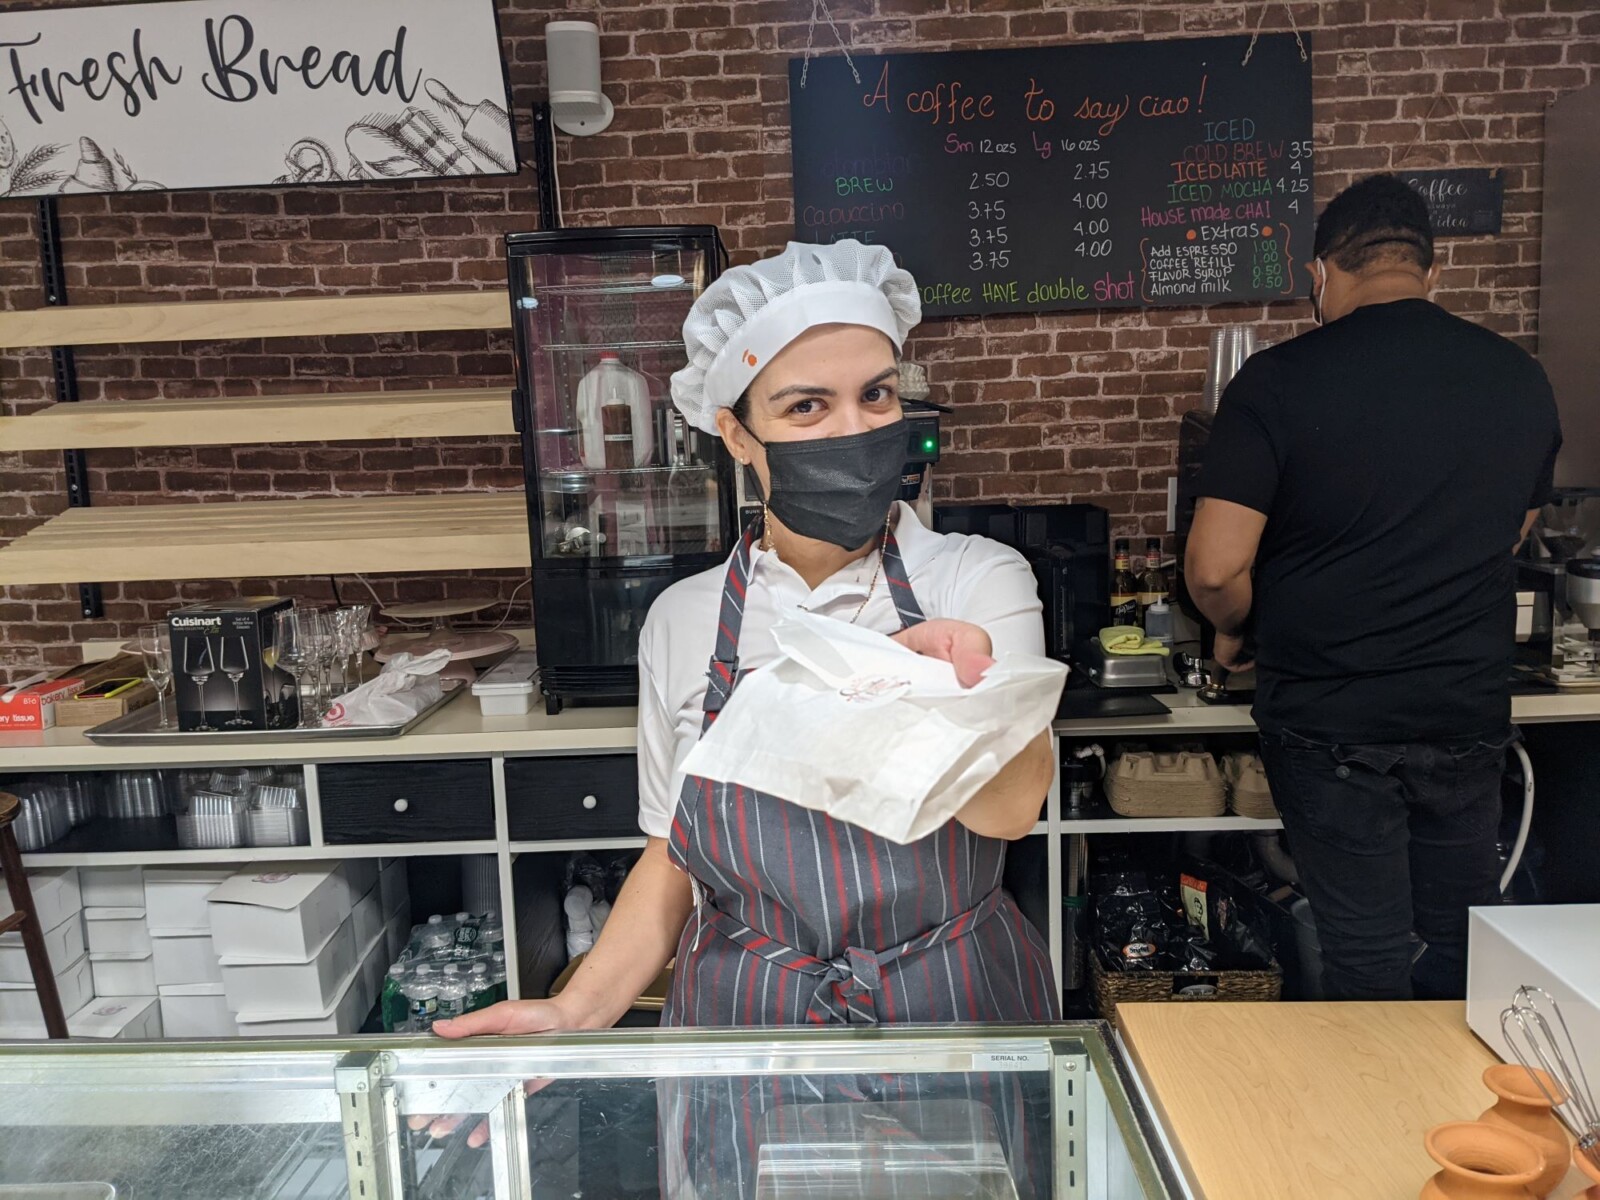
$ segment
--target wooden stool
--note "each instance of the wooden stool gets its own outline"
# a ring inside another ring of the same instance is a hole
[[[0,873],[3,873],[13,912],[0,920],[0,934],[16,930],[20,931],[48,1035],[51,1039],[66,1039],[68,1033],[54,974],[43,939],[43,931],[34,912],[31,893],[12,826],[20,808],[20,800],[14,795],[0,791]]]

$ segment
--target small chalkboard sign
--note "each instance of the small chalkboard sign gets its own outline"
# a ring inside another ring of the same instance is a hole
[[[852,64],[833,56],[791,63],[790,94],[797,241],[823,243],[849,238],[888,246],[919,283],[925,317],[1289,299],[1303,296],[1314,221],[1310,39],[1271,33],[1254,42],[1247,36],[860,56]]]
[[[1436,237],[1500,234],[1502,228],[1504,191],[1503,177],[1501,171],[1476,168],[1399,171],[1400,177],[1426,199]]]

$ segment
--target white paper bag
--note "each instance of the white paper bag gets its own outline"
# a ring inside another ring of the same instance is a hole
[[[438,674],[451,660],[450,650],[438,649],[420,657],[402,651],[385,663],[379,675],[335,700],[321,722],[325,726],[357,726],[402,724],[442,698],[444,688]]]
[[[781,657],[745,678],[683,764],[686,774],[742,785],[833,816],[901,844],[917,840],[943,825],[1053,720],[1067,674],[1065,666],[1051,659],[1006,654],[971,689],[960,686],[951,664],[913,652],[886,636],[814,614],[795,612],[772,629]]]

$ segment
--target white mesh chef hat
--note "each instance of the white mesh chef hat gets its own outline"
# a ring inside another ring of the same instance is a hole
[[[821,246],[792,242],[778,255],[725,272],[694,302],[682,330],[690,364],[671,377],[672,400],[692,425],[715,434],[715,414],[719,408],[732,407],[765,364],[804,331],[821,324],[854,324],[876,329],[888,336],[898,349],[922,315],[916,280],[896,265],[888,248],[845,240]]]

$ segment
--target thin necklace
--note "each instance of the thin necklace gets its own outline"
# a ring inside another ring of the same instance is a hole
[[[883,533],[880,538],[877,561],[869,585],[868,593],[848,623],[853,625],[857,623],[873,596],[884,565],[884,549],[891,530],[895,510],[892,506],[885,520]],[[763,508],[763,527],[760,548],[765,551],[771,550],[771,525],[770,512],[764,503]]]

